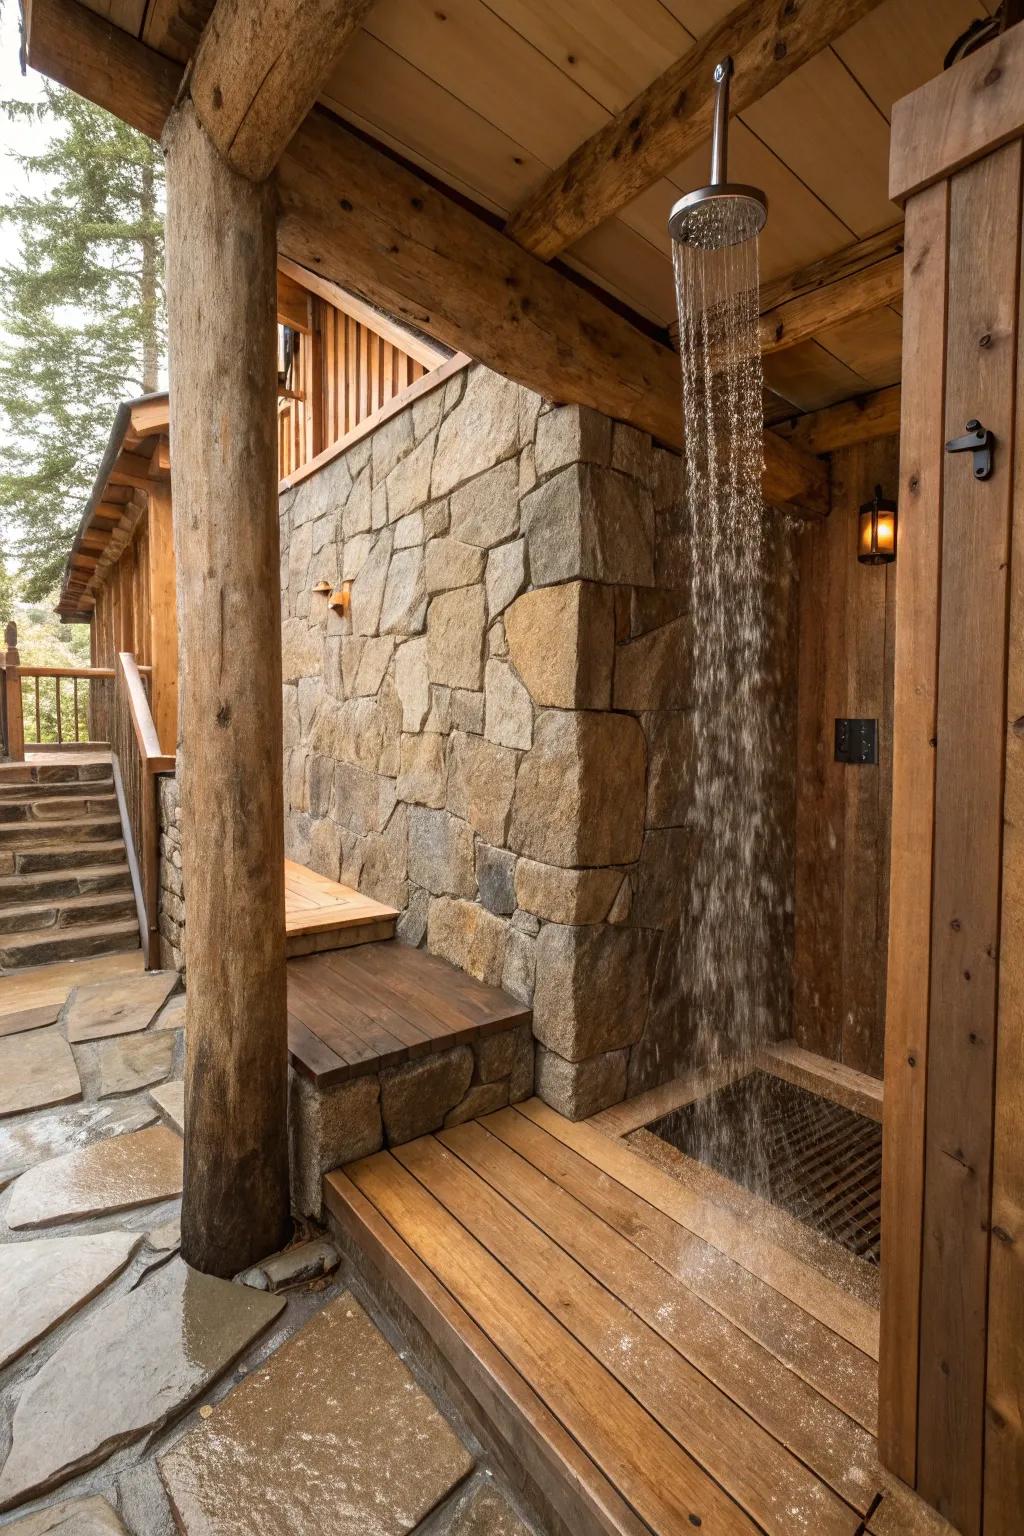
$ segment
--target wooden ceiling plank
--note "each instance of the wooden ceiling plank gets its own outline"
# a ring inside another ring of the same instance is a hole
[[[237,172],[255,182],[265,180],[310,109],[343,50],[363,22],[373,0],[219,0],[202,35],[188,76],[188,89],[201,122],[227,163]]]
[[[681,444],[678,357],[569,279],[519,248],[512,240],[319,112],[312,112],[281,158],[278,175],[282,211],[279,234],[280,252],[307,268],[338,272],[366,298],[443,342],[550,398],[575,401],[636,425],[664,442]],[[37,26],[42,11],[66,41],[55,60],[59,81],[122,116],[126,94],[137,118],[152,125],[161,99],[169,106],[166,62],[136,41],[123,59],[133,89],[111,81],[106,56],[109,29],[71,0],[37,0],[33,30],[36,57],[54,58]],[[765,436],[765,494],[770,503],[787,502],[811,516],[822,516],[828,511],[828,480],[824,466],[769,432]]]
[[[812,0],[793,8],[780,7],[776,0],[743,0],[723,23],[680,59],[608,123],[575,149],[538,192],[527,198],[509,222],[508,231],[522,246],[549,260],[591,228],[613,215],[707,138],[713,91],[712,69],[723,56],[731,55],[735,64],[732,103],[734,112],[743,112],[873,8],[880,0]]]
[[[776,424],[774,431],[812,455],[828,453],[898,433],[900,429],[901,391],[899,384],[817,411],[798,416]]]
[[[903,258],[900,254],[891,256],[821,287],[811,290],[763,312],[760,319],[760,336],[763,356],[785,350],[817,335],[824,330],[887,305],[903,293]]]

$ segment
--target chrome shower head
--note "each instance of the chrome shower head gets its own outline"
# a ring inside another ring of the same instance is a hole
[[[720,249],[749,239],[760,232],[767,218],[767,198],[759,188],[727,181],[729,93],[729,83],[733,70],[733,60],[728,56],[716,66],[713,77],[716,85],[712,133],[710,184],[686,194],[675,203],[669,216],[669,234],[678,242],[710,249]]]

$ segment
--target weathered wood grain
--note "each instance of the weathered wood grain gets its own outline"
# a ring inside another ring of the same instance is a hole
[[[281,684],[276,435],[276,269],[275,208],[272,188],[250,183],[223,164],[189,102],[184,102],[167,127],[167,275],[179,621],[182,754],[178,769],[186,836],[183,849],[189,1008],[182,1254],[195,1268],[230,1276],[283,1244],[288,1232],[287,1072]]]

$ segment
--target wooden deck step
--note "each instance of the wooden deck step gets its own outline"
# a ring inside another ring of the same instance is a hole
[[[290,958],[394,938],[398,914],[397,910],[290,860],[285,860],[286,952]]]
[[[856,1536],[883,1507],[889,1533],[938,1533],[945,1524],[879,1465],[873,1430],[876,1404],[875,1367],[856,1305],[817,1272],[800,1273],[764,1232],[737,1234],[732,1213],[706,1202],[674,1205],[661,1184],[673,1180],[592,1126],[572,1125],[535,1100],[353,1164],[325,1178],[326,1207],[369,1283],[384,1280],[430,1338],[434,1360],[446,1362],[571,1531],[593,1533],[767,1532],[769,1536]],[[614,1173],[606,1167],[606,1148],[616,1151]]]
[[[137,916],[129,918],[68,928],[43,928],[15,934],[0,936],[0,971],[4,972],[136,947],[140,943]]]

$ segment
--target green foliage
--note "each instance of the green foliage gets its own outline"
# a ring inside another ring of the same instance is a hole
[[[90,665],[90,631],[87,625],[62,624],[52,610],[57,594],[53,591],[38,603],[14,602],[12,616],[17,624],[19,656],[22,666],[65,667],[81,667]],[[26,744],[57,741],[56,702],[57,680],[39,679],[39,735],[36,730],[36,679],[25,678],[22,687]],[[62,729],[65,740],[74,738],[74,682],[70,679],[60,680]],[[79,722],[79,737],[84,740],[88,737],[87,712],[90,683],[81,679],[78,684]]]
[[[49,129],[39,150],[17,156],[29,190],[10,199],[0,216],[15,226],[20,237],[20,261],[0,271],[0,431],[6,446],[0,469],[0,518],[6,554],[19,568],[19,583],[28,599],[40,599],[58,584],[66,554],[102,457],[117,405],[124,399],[156,388],[164,346],[162,194],[162,160],[158,146],[109,114],[60,87],[47,83],[41,104],[3,103],[8,117],[36,120]]]

